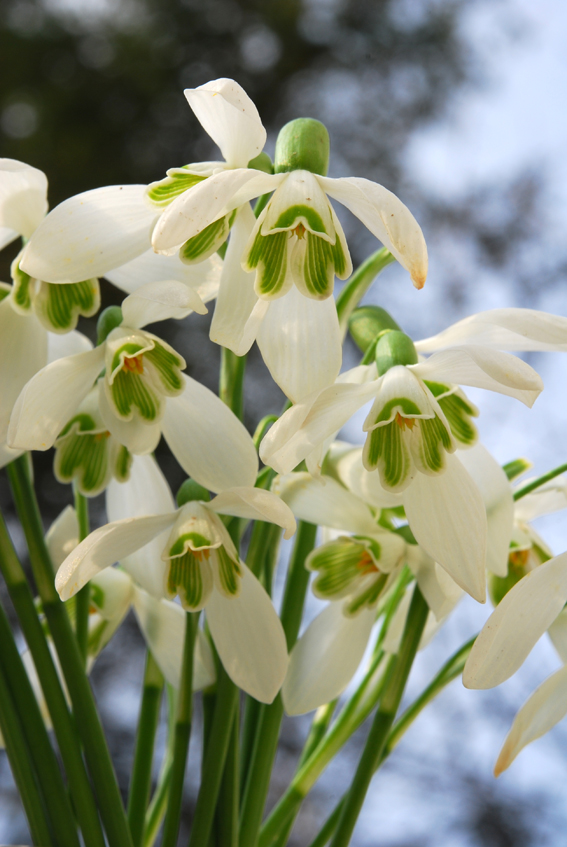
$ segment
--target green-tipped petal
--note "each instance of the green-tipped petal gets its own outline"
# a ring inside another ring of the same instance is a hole
[[[151,203],[158,208],[162,208],[167,206],[175,199],[183,193],[196,185],[207,177],[192,173],[183,168],[173,168],[168,171],[168,175],[163,179],[149,184],[146,192],[146,196]]]
[[[49,331],[57,333],[65,333],[76,327],[79,316],[91,317],[97,312],[100,306],[100,290],[97,278],[75,283],[62,285],[42,282],[34,301],[34,309],[40,321]]]
[[[194,236],[184,243],[180,249],[179,256],[182,262],[189,264],[201,262],[213,255],[222,245],[226,240],[230,231],[231,226],[235,216],[235,211],[229,215],[226,215],[203,229],[200,233]]]

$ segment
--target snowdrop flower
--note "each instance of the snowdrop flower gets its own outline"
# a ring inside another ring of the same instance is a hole
[[[214,394],[181,373],[186,363],[169,345],[141,328],[146,323],[171,317],[182,318],[196,305],[193,293],[180,283],[149,283],[125,299],[122,309],[110,314],[111,322],[105,327],[106,339],[94,350],[61,359],[40,371],[23,389],[12,413],[9,440],[11,446],[18,449],[48,449],[75,417],[79,406],[91,391],[97,379],[98,411],[106,430],[132,453],[145,453],[154,450],[162,431],[171,444],[181,464],[199,472],[194,463],[206,464],[210,461],[197,453],[205,437],[209,446],[205,450],[207,457],[215,450],[220,458],[221,452],[211,442],[215,433],[206,427],[205,420],[216,420],[218,437],[224,432],[228,445],[235,446],[234,439],[248,459],[253,445],[241,424]],[[166,408],[171,401],[176,401],[173,409]],[[104,376],[98,378],[104,367]]]
[[[292,650],[289,670],[282,692],[287,713],[295,714],[309,711],[339,696],[349,683],[362,659],[375,621],[377,603],[388,591],[404,563],[411,567],[432,611],[431,636],[437,621],[443,621],[463,593],[450,577],[414,544],[407,544],[402,537],[378,524],[379,512],[328,475],[317,480],[305,473],[293,473],[276,479],[273,488],[291,508],[297,518],[331,528],[334,538],[316,549],[309,556],[305,565],[318,574],[312,586],[317,597],[331,601],[312,622]],[[381,490],[381,504],[386,508],[397,508],[397,497]],[[395,652],[397,647],[392,641],[391,650]]]
[[[211,634],[225,668],[235,683],[262,702],[271,702],[280,688],[287,666],[286,642],[282,627],[270,599],[257,579],[240,559],[227,531],[218,514],[270,521],[284,527],[286,538],[295,531],[295,521],[289,508],[271,492],[249,486],[242,486],[223,491],[211,500],[189,501],[176,510],[166,483],[154,460],[148,456],[137,456],[134,461],[129,482],[122,484],[111,482],[108,498],[108,510],[110,518],[121,517],[95,531],[70,554],[60,567],[56,579],[56,587],[64,601],[72,596],[95,575],[118,560],[140,585],[157,597],[178,595],[184,608],[191,611],[204,609]]]
[[[567,553],[549,559],[551,552],[527,521],[546,513],[567,508],[565,480],[554,480],[517,502],[516,529],[510,550],[511,567],[505,593],[475,642],[463,674],[463,684],[469,688],[491,688],[505,681],[517,671],[541,636],[547,631],[564,665],[541,685],[518,712],[498,758],[495,768],[495,776],[506,769],[526,745],[546,733],[567,714],[567,616],[564,609],[567,598]]]

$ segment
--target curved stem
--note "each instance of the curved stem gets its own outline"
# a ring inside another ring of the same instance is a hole
[[[562,473],[567,472],[567,464],[563,464],[530,482],[515,492],[513,496],[514,501],[517,501]]]
[[[384,247],[369,256],[357,269],[343,288],[336,300],[336,305],[342,337],[346,335],[348,324],[348,319],[378,274],[391,263],[395,261],[395,257]]]
[[[87,582],[76,595],[76,614],[75,629],[77,641],[85,664],[87,660],[88,640],[89,607],[90,603],[90,583]],[[89,521],[88,501],[75,486],[74,493],[75,508],[79,527],[79,541],[84,540],[89,534],[90,530]]]

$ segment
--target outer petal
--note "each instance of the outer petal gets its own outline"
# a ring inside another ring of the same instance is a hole
[[[467,450],[458,451],[456,455],[468,472],[480,490],[486,508],[487,518],[487,566],[490,571],[499,576],[504,577],[508,574],[508,556],[514,521],[514,504],[511,486],[502,468],[483,445],[478,444]]]
[[[170,514],[130,518],[103,526],[91,533],[84,541],[80,543],[61,565],[56,576],[55,585],[62,599],[65,600],[72,596],[98,572],[138,550],[174,523],[176,513]]]
[[[170,489],[156,461],[151,455],[134,456],[129,479],[123,483],[112,480],[106,491],[106,508],[109,521],[114,522],[145,515],[171,514],[173,523],[176,507]],[[144,589],[159,598],[164,596],[165,564],[161,557],[167,543],[168,528],[135,552],[121,559],[120,563]]]
[[[268,521],[282,527],[285,531],[284,536],[287,540],[293,535],[296,529],[296,521],[288,505],[272,492],[253,487],[239,487],[220,493],[207,505],[217,513],[256,520]]]
[[[21,450],[14,450],[8,447],[6,443],[0,443],[0,469],[4,467],[9,463],[20,456],[25,451]]]
[[[567,713],[567,667],[566,665],[541,684],[516,715],[512,726],[497,760],[494,771],[495,776],[499,776],[503,771],[507,769],[524,747],[528,744],[542,736],[555,726]]]
[[[204,228],[229,212],[255,197],[274,190],[285,175],[272,176],[253,169],[241,168],[220,172],[206,179],[182,194],[168,206],[162,214],[155,228],[152,239],[152,245],[156,251],[168,255],[175,253],[185,241],[201,232]]]
[[[11,159],[0,159],[0,227],[9,229],[28,239],[41,222],[47,212],[47,178],[43,172],[24,163]]]
[[[47,363],[47,333],[33,314],[24,316],[15,312],[11,306],[9,298],[4,298],[0,305],[0,444],[6,440],[11,412],[20,393],[28,381]]]
[[[147,206],[144,200],[145,185],[126,185],[105,187],[88,191],[68,199],[55,208],[37,229],[25,249],[20,266],[30,276],[50,282],[76,282],[100,276],[144,253],[150,245],[151,232],[159,213]]]
[[[562,661],[567,665],[567,611],[564,609],[557,617],[548,629],[548,635],[554,647]]]
[[[375,472],[369,472],[363,467],[362,460],[363,447],[337,441],[331,446],[328,456],[330,465],[343,484],[358,497],[366,503],[379,509],[396,507],[403,504],[403,494],[387,491],[381,486],[379,474]]]
[[[222,259],[217,255],[213,255],[201,263],[189,265],[181,262],[178,255],[166,256],[156,253],[150,249],[131,261],[105,274],[106,278],[116,286],[129,294],[134,293],[142,286],[148,283],[175,280],[195,290],[203,302],[207,302],[217,295],[223,263]]]
[[[180,282],[172,281],[150,282],[140,287],[123,301],[122,308],[124,318],[123,322],[125,326],[140,328],[148,324],[171,318],[182,319],[193,311],[206,315],[207,310],[197,292]]]
[[[229,167],[246,167],[249,161],[257,156],[262,152],[266,139],[266,132],[262,124],[257,108],[241,86],[232,79],[221,78],[207,83],[195,89],[186,89],[184,93],[194,113],[205,130],[218,146]]]
[[[535,644],[559,614],[567,601],[567,552],[550,560],[529,573],[507,593],[485,624],[472,649],[463,674],[463,682],[466,687],[483,689],[494,687],[512,676],[521,665]]]
[[[254,274],[243,270],[241,263],[242,254],[255,223],[255,218],[249,204],[245,204],[238,212],[233,225],[224,263],[222,275],[210,331],[211,340],[230,349],[238,356],[246,354],[254,342],[259,327],[269,305],[267,301],[259,300],[254,290]]]
[[[416,349],[420,352],[430,352],[459,344],[477,344],[506,351],[567,351],[567,318],[531,309],[509,308],[484,311],[470,316],[454,324],[437,335],[415,343]]]
[[[316,524],[355,534],[374,535],[380,530],[367,504],[330,477],[315,479],[308,473],[300,472],[278,477],[273,484],[273,489],[291,509],[297,518]]]
[[[376,383],[372,382],[367,384],[357,385],[338,383],[320,392],[307,397],[287,411],[265,436],[260,447],[260,455],[263,461],[280,473],[288,473],[323,441],[342,427],[351,416],[376,394]]]
[[[342,360],[342,345],[336,306],[332,297],[319,301],[306,297],[300,293],[295,285],[287,294],[271,302],[270,307],[259,329],[257,341],[264,360],[274,380],[286,395],[295,403],[312,393],[330,386],[338,375]]]
[[[508,354],[475,345],[468,345],[460,347],[454,347],[434,354],[424,362],[409,367],[422,378],[483,388],[516,398],[526,405],[531,407],[543,389],[543,382],[535,370],[518,358]]]
[[[104,345],[93,350],[57,360],[36,374],[26,385],[19,396],[12,413],[8,435],[8,443],[12,448],[45,450],[52,446],[61,430],[90,391],[96,378],[104,365]]]
[[[376,615],[375,609],[364,609],[354,617],[346,617],[342,611],[343,602],[332,602],[312,622],[291,651],[289,668],[282,692],[286,712],[291,715],[306,713],[337,697],[342,693],[352,678],[362,660]]]
[[[407,563],[415,575],[420,589],[437,621],[443,620],[452,610],[463,594],[462,590],[443,568],[442,568],[417,546],[408,544],[407,551]]]
[[[407,207],[391,192],[382,186],[363,178],[348,178],[334,179],[318,177],[320,183],[328,195],[339,201],[361,220],[364,225],[380,240],[410,274],[416,288],[422,288],[425,282],[428,264],[427,249],[421,228]]]
[[[47,365],[58,359],[74,355],[82,352],[86,352],[93,349],[93,345],[89,339],[79,331],[73,330],[65,334],[47,333]]]
[[[61,564],[79,543],[79,528],[77,516],[75,510],[72,506],[67,506],[53,523],[47,533],[45,539],[54,569],[58,569]]]
[[[234,683],[260,702],[271,703],[281,687],[287,670],[288,660],[286,642],[283,628],[269,597],[255,576],[243,564],[240,594],[229,599],[214,589],[206,608],[206,614],[212,637],[224,667]]]
[[[567,508],[567,480],[564,476],[560,476],[530,493],[516,502],[515,507],[515,516],[517,521],[530,521],[540,516],[548,514]],[[529,483],[531,479],[527,479],[522,482],[521,487]]]
[[[145,591],[135,586],[133,606],[141,630],[150,650],[168,683],[178,690],[180,685],[186,618],[186,614],[179,605],[167,600],[157,600]],[[193,677],[193,690],[199,690],[212,684],[216,677],[213,658],[210,646],[202,631],[198,630],[195,646]]]
[[[168,399],[162,425],[162,432],[176,458],[186,473],[208,489],[217,492],[240,486],[254,486],[258,468],[258,461],[255,448],[251,438],[243,425],[223,402],[211,391],[184,374],[186,386],[182,395]]]
[[[11,228],[0,226],[0,250],[1,250],[19,237],[19,233]]]
[[[418,475],[404,492],[404,505],[410,526],[419,545],[437,562],[443,567],[456,582],[475,599],[482,603],[486,600],[486,547],[487,525],[485,508],[479,489],[455,456],[447,455],[447,466],[444,472],[435,476]]]

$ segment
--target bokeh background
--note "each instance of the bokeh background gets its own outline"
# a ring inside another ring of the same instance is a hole
[[[429,246],[431,270],[425,290],[416,293],[402,269],[389,266],[365,299],[388,308],[405,330],[420,339],[477,310],[505,306],[525,306],[567,314],[567,124],[565,106],[567,87],[567,5],[557,0],[352,0],[0,0],[0,155],[22,160],[47,172],[51,207],[76,192],[108,184],[159,180],[167,168],[217,156],[186,103],[182,90],[224,75],[238,79],[256,103],[268,131],[268,151],[272,152],[279,126],[291,118],[310,115],[327,123],[332,141],[330,176],[357,175],[377,180],[399,195],[420,220]],[[545,639],[514,678],[494,692],[466,692],[456,681],[418,721],[375,780],[352,844],[362,847],[526,847],[567,845],[567,730],[562,726],[527,750],[498,782],[492,778],[492,765],[515,712],[534,687],[560,664]],[[533,460],[537,474],[566,460],[566,363],[560,355],[526,357],[541,372],[547,389],[530,412],[511,400],[468,392],[481,409],[480,429],[484,441],[502,463],[523,455]],[[144,652],[135,624],[129,619],[98,661],[92,676],[123,788],[127,789]],[[364,738],[364,729],[316,787],[296,825],[292,844],[307,845],[348,783],[348,774]],[[480,627],[490,611],[465,600],[417,664],[408,693],[417,693],[449,654]],[[186,357],[190,374],[214,388],[217,381],[219,354],[207,341],[208,319],[194,316],[169,329],[170,342]],[[280,409],[282,400],[256,352],[250,353],[246,389],[246,424],[252,429],[261,415]],[[0,754],[0,843],[27,843],[29,839],[4,754]],[[47,525],[70,500],[69,489],[52,481],[49,454],[35,457],[36,476]],[[309,723],[287,721],[274,777],[273,799],[291,774]],[[356,264],[375,248],[375,241],[350,215],[340,212]],[[560,514],[537,525],[557,554],[567,548],[566,517]],[[182,478],[164,449],[159,458],[175,490]],[[195,784],[191,776],[185,798],[182,840],[190,820]],[[0,254],[0,279],[7,280],[15,248]],[[121,294],[103,282],[103,305],[120,302]],[[0,505],[10,514],[10,499],[4,475],[0,476]],[[344,433],[349,440],[360,441],[360,417]],[[94,522],[103,521],[103,498],[93,504]],[[348,343],[344,366],[354,365],[357,353]],[[193,744],[189,772],[198,768],[198,744]],[[80,328],[93,337],[94,325],[83,321]],[[16,523],[11,522],[16,543],[23,549]]]

